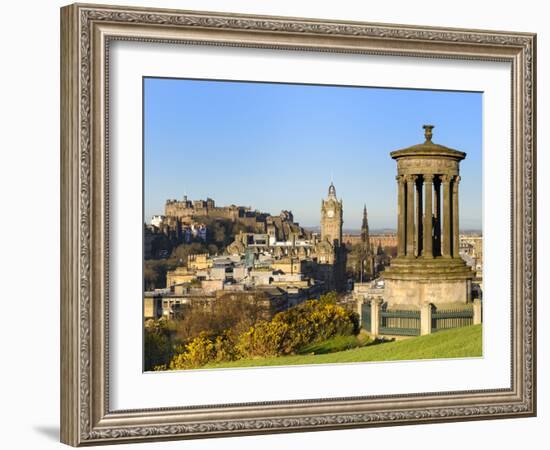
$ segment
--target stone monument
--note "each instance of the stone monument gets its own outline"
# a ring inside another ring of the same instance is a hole
[[[433,143],[432,138],[433,125],[424,125],[425,135],[425,142],[411,147],[391,152],[391,156],[397,163],[398,219],[398,255],[391,262],[390,267],[382,274],[385,281],[384,296],[389,308],[419,307],[424,304],[430,303],[436,306],[465,304],[471,301],[471,284],[474,274],[459,255],[459,163],[466,157],[466,153]]]

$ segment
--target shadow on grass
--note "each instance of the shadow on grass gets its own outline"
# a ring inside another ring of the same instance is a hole
[[[381,338],[377,338],[373,340],[370,338],[366,338],[359,335],[355,336],[339,336],[323,341],[305,346],[296,354],[305,355],[321,355],[370,346],[390,342],[391,340]]]

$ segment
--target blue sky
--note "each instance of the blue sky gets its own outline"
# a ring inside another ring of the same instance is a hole
[[[344,228],[360,228],[363,204],[368,206],[370,228],[396,228],[396,163],[388,156],[391,151],[424,142],[422,124],[435,124],[433,141],[466,152],[468,157],[461,163],[460,212],[461,229],[481,229],[482,215],[482,93],[307,85],[144,78],[144,213],[147,222],[153,214],[163,214],[165,199],[187,196],[192,199],[214,198],[218,205],[238,204],[277,214],[283,209],[292,210],[296,221],[305,226],[318,226],[320,218],[320,205],[332,179],[344,204]]]

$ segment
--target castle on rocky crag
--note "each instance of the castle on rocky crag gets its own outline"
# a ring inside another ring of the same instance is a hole
[[[286,240],[293,234],[303,235],[307,233],[294,221],[292,212],[284,210],[277,216],[251,209],[250,207],[233,205],[225,206],[217,206],[212,198],[191,201],[185,195],[182,200],[167,200],[165,206],[165,215],[160,217],[159,226],[160,230],[166,234],[172,234],[187,226],[207,219],[220,220],[226,220],[243,225],[248,230],[254,233],[266,233],[278,240]]]

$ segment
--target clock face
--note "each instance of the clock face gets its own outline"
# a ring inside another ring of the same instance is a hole
[[[333,218],[334,216],[334,211],[333,209],[329,209],[327,212],[327,216],[330,218]]]

